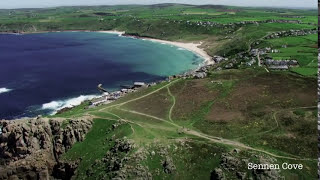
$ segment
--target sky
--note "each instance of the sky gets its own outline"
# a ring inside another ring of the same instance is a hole
[[[0,0],[0,9],[28,8],[37,8],[50,7],[63,6],[86,5],[104,5],[127,4],[149,4],[170,3],[174,3],[195,4],[206,4],[223,5],[246,6],[254,6],[277,7],[281,7],[304,8],[317,8],[317,0],[170,0],[111,0]]]

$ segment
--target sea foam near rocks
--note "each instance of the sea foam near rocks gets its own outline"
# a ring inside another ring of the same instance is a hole
[[[52,110],[52,113],[50,114],[54,114],[58,111],[65,108],[69,108],[80,105],[83,102],[87,100],[91,100],[95,98],[99,97],[101,96],[95,95],[80,95],[79,97],[71,98],[63,100],[52,101],[48,103],[43,104],[41,108],[43,110]]]

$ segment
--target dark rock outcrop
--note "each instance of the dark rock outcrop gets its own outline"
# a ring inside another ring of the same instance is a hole
[[[1,134],[0,135],[0,179],[10,179],[14,178],[27,179],[49,179],[50,176],[54,176],[58,174],[53,171],[55,170],[70,166],[64,163],[59,162],[59,157],[69,149],[70,149],[75,142],[83,141],[86,133],[89,131],[92,126],[92,121],[87,119],[79,120],[51,119],[43,118],[38,118],[34,119],[12,120],[8,121],[4,120],[0,121]],[[70,165],[71,168],[64,168],[66,172],[69,169],[74,169],[75,165]],[[64,128],[62,126],[66,121],[67,123]],[[63,176],[66,177],[60,179],[67,179],[71,177]],[[60,168],[56,168],[58,164]]]
[[[57,179],[71,179],[74,174],[75,176],[75,172],[78,166],[79,162],[58,162],[54,167],[52,174],[53,177]]]
[[[284,178],[280,176],[279,170],[273,169],[254,169],[252,173],[254,178],[254,179],[261,180],[278,179],[284,179]],[[260,157],[259,164],[271,164],[268,160],[262,157]]]
[[[232,155],[227,154],[223,154],[222,157],[222,159],[220,165],[226,169],[234,171],[232,170],[234,170],[241,165],[241,161],[237,158],[232,156]]]
[[[239,152],[235,154],[234,150],[232,153],[224,153],[222,154],[220,163],[218,167],[214,169],[211,173],[210,179],[213,180],[220,180],[227,179],[231,178],[229,176],[233,177],[233,179],[240,179],[238,180],[247,179],[263,180],[272,179],[283,179],[283,178],[280,174],[280,170],[270,169],[252,169],[250,173],[246,171],[244,171],[249,161],[248,159],[242,159],[236,156]],[[275,160],[271,158],[267,158],[262,156],[257,156],[255,157],[259,157],[257,164],[272,164]]]
[[[103,177],[107,177],[109,179],[126,179],[128,175],[128,171],[125,167],[126,163],[131,159],[128,155],[130,151],[134,148],[134,144],[132,140],[128,140],[126,137],[119,139],[115,139],[113,147],[110,148],[102,160],[97,160],[94,164],[94,165],[89,168],[86,172],[87,176],[91,176],[93,174],[92,172],[95,167],[95,166],[104,167],[104,172]],[[137,177],[140,174],[136,174]]]
[[[211,173],[210,180],[224,180],[225,178],[224,172],[221,170],[223,169],[218,168],[214,169]]]
[[[169,174],[173,173],[176,169],[172,159],[171,159],[168,155],[162,165],[165,173]]]

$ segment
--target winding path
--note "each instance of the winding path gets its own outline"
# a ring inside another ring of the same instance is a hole
[[[275,127],[270,129],[266,131],[260,132],[255,134],[247,135],[249,136],[244,136],[237,138],[235,138],[235,140],[239,140],[247,137],[259,135],[266,134],[275,130],[279,128],[280,126],[278,119],[277,121],[277,117],[276,115],[281,112],[284,111],[293,110],[300,109],[304,109],[317,108],[317,106],[310,106],[308,107],[299,107],[284,109],[277,111],[275,111],[272,115],[273,118],[275,122]]]
[[[235,141],[218,137],[212,136],[205,134],[199,132],[194,130],[188,130],[183,132],[186,134],[187,134],[203,138],[208,140],[212,142],[218,143],[226,145],[234,146],[240,148],[258,152],[262,153],[278,158],[294,160],[313,161],[317,161],[317,159],[304,158],[296,157],[283,156],[274,154],[267,151],[251,147],[237,141]],[[174,123],[169,122],[164,119],[146,114],[134,111],[121,109],[123,111],[140,115],[148,117],[164,122],[169,123],[175,127],[183,129],[184,128]]]
[[[173,122],[171,117],[172,111],[176,103],[176,99],[175,98],[172,94],[169,88],[172,84],[178,81],[180,79],[178,79],[171,82],[166,85],[140,97],[129,100],[125,102],[106,107],[98,110],[99,111],[103,111],[112,115],[119,118],[121,120],[123,120],[130,123],[136,124],[142,127],[144,127],[137,123],[132,121],[126,120],[115,114],[105,110],[109,109],[114,107],[115,108],[122,111],[147,117],[166,123],[168,123],[173,126],[180,129],[184,129],[185,128]],[[170,121],[151,115],[131,110],[124,109],[120,107],[126,104],[146,97],[158,92],[167,87],[169,95],[174,99],[174,100],[173,104],[170,109],[169,114],[169,119]],[[206,139],[215,143],[219,143],[221,144],[228,145],[244,149],[258,152],[262,153],[278,158],[294,160],[313,161],[317,161],[317,159],[313,159],[296,157],[285,156],[274,154],[270,152],[263,150],[251,147],[240,142],[228,139],[226,139],[209,135],[193,130],[187,130],[183,133]],[[275,118],[275,121],[278,128],[279,124],[277,120]],[[313,108],[311,107],[299,107],[302,108]],[[161,129],[160,126],[159,129]]]
[[[172,123],[173,122],[172,117],[172,112],[174,107],[176,103],[176,99],[174,95],[173,97],[173,94],[171,92],[169,87],[167,87],[168,93],[171,97],[173,101],[173,103],[169,111],[169,119]]]
[[[156,93],[165,88],[172,85],[174,83],[180,80],[178,79],[172,81],[166,85],[162,86],[162,87],[155,90],[142,96],[126,101],[122,103],[117,104],[109,106],[106,107],[98,110],[99,111],[104,111],[105,109],[109,109],[113,107],[119,107],[131,102],[136,101],[151,95]]]

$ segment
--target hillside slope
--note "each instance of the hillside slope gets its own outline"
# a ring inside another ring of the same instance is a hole
[[[217,174],[230,178],[236,178],[240,176],[258,178],[276,178],[285,177],[316,178],[317,164],[317,131],[316,82],[314,78],[301,77],[290,73],[269,73],[263,70],[231,70],[217,72],[213,71],[207,79],[175,79],[168,83],[163,83],[153,87],[130,94],[112,104],[100,106],[96,109],[78,111],[74,114],[66,114],[66,117],[89,115],[94,118],[97,124],[115,122],[112,127],[99,130],[107,133],[103,137],[93,136],[78,144],[65,154],[64,158],[68,160],[82,159],[77,174],[78,179],[93,179],[105,177],[111,178],[120,177],[132,178],[138,176],[142,178],[207,179]],[[259,172],[246,170],[249,162],[256,163],[263,162],[280,164],[284,162],[303,164],[305,170],[286,170]],[[89,146],[97,137],[99,141],[97,146]],[[91,131],[89,134],[99,133]],[[89,152],[99,152],[94,154]]]

